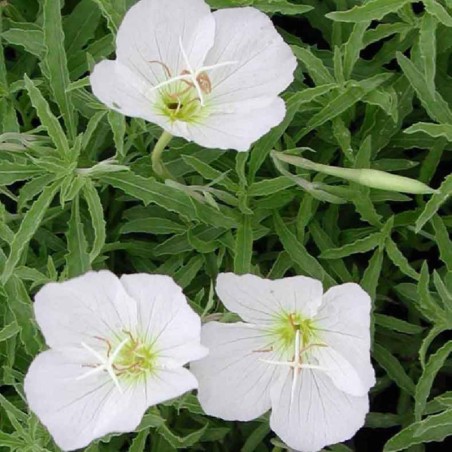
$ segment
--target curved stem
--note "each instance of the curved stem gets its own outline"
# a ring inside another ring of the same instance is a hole
[[[173,137],[169,132],[163,131],[163,132],[152,151],[151,155],[152,167],[154,172],[159,178],[164,179],[174,179],[170,172],[166,169],[161,157],[164,150]]]

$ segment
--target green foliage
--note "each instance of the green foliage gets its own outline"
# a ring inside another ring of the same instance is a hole
[[[325,0],[209,0],[212,8],[254,6],[271,15],[299,61],[294,82],[283,96],[287,107],[284,121],[255,143],[249,153],[219,152],[174,138],[164,154],[165,164],[178,181],[160,181],[152,171],[150,153],[161,132],[157,126],[107,110],[91,93],[88,75],[96,61],[113,57],[115,36],[123,16],[135,0],[14,0],[0,3],[0,379],[0,449],[58,451],[45,429],[29,411],[23,399],[23,377],[32,359],[45,346],[33,318],[32,296],[46,282],[66,279],[92,269],[108,268],[118,274],[140,272],[169,274],[182,286],[196,312],[221,318],[225,314],[212,289],[218,272],[252,273],[273,278],[302,274],[321,279],[325,288],[347,282],[360,283],[373,299],[372,352],[378,380],[370,395],[371,407],[364,430],[349,445],[330,446],[329,451],[365,450],[370,443],[381,451],[423,450],[426,443],[444,441],[452,432],[452,396],[444,383],[452,372],[452,252],[451,229],[452,71],[452,2],[448,0]],[[267,416],[248,423],[232,423],[205,416],[193,394],[149,409],[136,433],[109,436],[85,449],[89,452],[202,450],[207,451],[282,451],[285,447],[269,430]],[[359,181],[300,167],[277,157],[297,153],[319,166],[377,170],[421,181],[436,190],[432,195],[407,195],[362,185]]]

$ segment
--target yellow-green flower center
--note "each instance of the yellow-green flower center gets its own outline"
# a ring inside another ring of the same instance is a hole
[[[166,116],[171,122],[180,121],[191,123],[198,122],[208,116],[209,109],[207,105],[202,106],[196,90],[193,86],[188,85],[184,82],[178,81],[171,85],[161,88],[160,95],[156,104],[156,108],[159,114]]]
[[[317,338],[316,328],[312,319],[305,318],[298,313],[283,314],[278,318],[275,326],[271,333],[273,335],[280,346],[285,349],[292,349],[295,339],[297,330],[300,332],[300,336],[301,346],[304,348],[309,347]]]
[[[122,347],[120,352],[113,363],[113,367],[117,376],[120,377],[137,377],[143,374],[152,373],[156,367],[157,354],[153,348],[151,343],[144,341],[138,337],[134,338],[131,334],[130,337],[126,344]]]

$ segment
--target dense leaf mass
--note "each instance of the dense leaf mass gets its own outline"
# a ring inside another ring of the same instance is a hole
[[[452,433],[452,337],[452,242],[449,235],[452,213],[448,199],[452,193],[451,159],[452,141],[452,0],[209,0],[212,9],[252,5],[269,15],[299,61],[294,82],[283,95],[287,109],[284,121],[253,145],[249,153],[208,149],[174,138],[162,158],[176,180],[162,182],[152,171],[150,152],[162,131],[155,125],[108,110],[92,95],[88,77],[96,62],[114,57],[114,41],[121,19],[135,0],[4,0],[0,2],[0,395],[0,449],[18,451],[59,451],[46,431],[28,410],[23,395],[23,378],[31,360],[45,345],[33,319],[32,297],[45,282],[68,279],[92,269],[108,268],[117,274],[143,272],[171,275],[184,290],[192,306],[205,319],[233,320],[214,296],[213,285],[219,271],[254,274],[274,279],[292,275],[305,275],[321,279],[325,288],[347,282],[357,282],[373,297],[372,354],[378,379],[370,394],[372,406],[364,428],[348,443],[327,448],[333,452],[362,451],[441,450]],[[150,409],[135,434],[109,436],[85,449],[90,452],[195,450],[260,452],[285,450],[284,444],[269,431],[268,416],[246,423],[228,422],[205,416],[193,393]],[[416,179],[438,190],[433,195],[411,195],[381,190],[288,164],[274,153],[297,148],[296,153],[315,163],[353,169],[370,168]]]

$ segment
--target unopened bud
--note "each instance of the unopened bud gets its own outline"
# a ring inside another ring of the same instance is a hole
[[[369,169],[360,169],[344,168],[326,165],[313,162],[304,158],[273,151],[272,155],[278,159],[293,165],[306,169],[311,170],[345,179],[371,188],[413,194],[432,194],[438,192],[420,181],[406,177],[396,175],[379,170]]]

